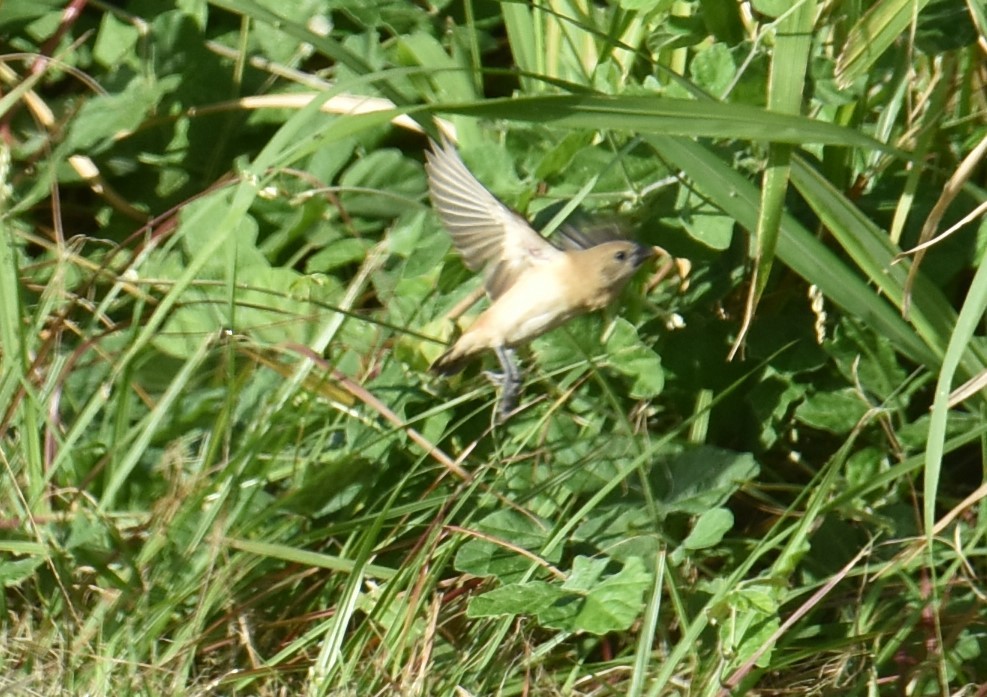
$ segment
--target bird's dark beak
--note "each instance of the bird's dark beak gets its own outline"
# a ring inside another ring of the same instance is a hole
[[[656,255],[655,248],[639,244],[635,246],[634,255],[634,266],[638,267]]]

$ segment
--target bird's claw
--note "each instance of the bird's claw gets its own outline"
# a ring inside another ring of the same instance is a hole
[[[497,423],[503,423],[516,409],[522,383],[518,380],[508,380],[506,379],[502,381],[500,398],[497,413]]]
[[[485,370],[481,373],[498,389],[503,387],[507,376],[503,373],[490,370]]]

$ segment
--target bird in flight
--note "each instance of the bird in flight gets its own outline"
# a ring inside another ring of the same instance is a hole
[[[501,421],[514,410],[522,381],[511,349],[557,327],[577,315],[602,309],[615,299],[637,269],[654,254],[654,249],[624,239],[595,243],[590,235],[563,233],[567,249],[556,247],[534,230],[527,221],[499,201],[469,171],[450,142],[443,137],[441,144],[430,141],[432,151],[426,151],[426,169],[432,204],[468,269],[483,272],[485,289],[492,303],[453,345],[432,364],[431,370],[443,375],[457,373],[474,355],[489,349],[495,353],[502,369],[499,415]]]

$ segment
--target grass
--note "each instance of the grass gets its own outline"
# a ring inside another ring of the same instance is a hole
[[[4,583],[0,692],[11,694],[613,695],[827,693],[971,694],[984,681],[984,407],[978,391],[953,392],[984,372],[982,230],[969,224],[918,256],[906,252],[983,205],[983,10],[975,3],[881,1],[869,5],[689,3],[348,3],[319,0],[283,7],[247,0],[86,6],[76,15],[56,3],[4,3],[0,251],[0,575]],[[522,411],[505,424],[494,424],[496,392],[475,367],[449,381],[432,378],[426,368],[470,317],[478,280],[462,266],[427,202],[421,130],[455,132],[464,160],[487,187],[542,226],[571,204],[671,253],[639,276],[610,313],[575,320],[525,349]]]

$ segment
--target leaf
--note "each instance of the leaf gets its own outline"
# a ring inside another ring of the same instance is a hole
[[[372,241],[360,238],[344,238],[330,242],[308,261],[309,268],[325,272],[350,264],[362,262],[373,245]]]
[[[698,50],[690,65],[690,72],[695,82],[704,89],[711,94],[720,95],[724,93],[734,79],[736,72],[736,66],[729,48],[721,43],[715,43]]]
[[[660,356],[641,342],[634,325],[622,318],[618,318],[614,320],[613,330],[608,341],[609,364],[622,374],[633,379],[628,395],[635,399],[649,399],[659,395],[664,386],[664,374]]]
[[[12,560],[7,558],[0,562],[0,586],[7,588],[15,588],[23,582],[35,576],[35,572],[46,563],[45,557],[40,556],[32,556],[24,559]]]
[[[670,0],[618,0],[619,6],[626,10],[642,12],[650,12],[658,9],[663,6],[667,6],[671,4]]]
[[[348,168],[340,178],[340,184],[345,189],[341,197],[344,209],[350,214],[378,218],[396,217],[407,210],[417,206],[416,202],[426,189],[425,176],[422,169],[396,149],[379,149],[371,152]]]
[[[618,561],[627,561],[630,557],[653,558],[661,550],[662,540],[655,528],[653,519],[645,507],[634,501],[629,503],[618,503],[614,505],[598,507],[591,512],[584,523],[577,528],[573,536],[574,541],[587,544]]]
[[[513,510],[500,510],[485,516],[476,526],[478,532],[491,539],[473,538],[462,545],[456,553],[454,564],[458,570],[480,576],[494,576],[505,582],[517,581],[535,563],[532,559],[521,554],[510,546],[536,552],[545,545],[549,528],[547,524]],[[558,561],[560,551],[547,560]],[[499,544],[494,540],[502,540],[504,544]]]
[[[572,575],[578,577],[575,584],[584,585],[592,579],[593,583],[578,596],[569,596],[542,610],[537,616],[539,623],[545,626],[570,631],[581,631],[599,635],[628,629],[643,609],[643,596],[650,583],[650,575],[645,570],[641,558],[630,558],[619,572],[597,583],[594,577],[607,564],[606,560],[575,557]],[[568,589],[569,580],[563,587]]]
[[[720,542],[725,534],[733,528],[734,520],[732,512],[724,508],[713,508],[701,514],[694,524],[692,529],[682,544],[683,548],[691,550],[705,549],[714,546]]]
[[[721,603],[709,609],[711,616],[717,619],[720,652],[731,658],[731,666],[741,664],[762,648],[769,637],[773,635],[780,625],[778,613],[783,592],[780,587],[763,583],[743,584],[727,592]],[[770,662],[771,650],[767,650],[759,659],[756,665],[763,666]],[[720,583],[709,584],[710,589],[716,588]]]
[[[722,504],[745,482],[756,476],[759,470],[758,465],[750,453],[739,453],[707,446],[703,446],[686,451],[667,462],[664,468],[655,466],[653,475],[662,513],[681,512],[697,515],[704,513],[709,509]]]
[[[847,434],[854,428],[868,410],[869,406],[854,388],[847,388],[835,391],[819,393],[810,397],[795,409],[795,418],[811,427],[837,434]]]
[[[104,66],[113,67],[135,51],[135,47],[140,38],[140,32],[135,26],[119,21],[113,13],[108,12],[103,15],[93,48],[93,58]]]
[[[763,380],[752,388],[747,394],[748,401],[757,422],[760,426],[760,440],[768,448],[787,430],[789,422],[788,417],[790,407],[801,400],[809,388],[805,383],[794,381],[786,377],[769,374]]]
[[[889,399],[901,390],[901,386],[907,382],[907,373],[899,362],[893,346],[860,322],[851,318],[843,318],[833,333],[832,339],[826,343],[826,349],[833,357],[840,372],[849,383],[856,383],[868,394],[873,395],[882,402]]]
[[[879,0],[870,6],[866,13],[850,30],[844,47],[838,58],[836,77],[839,84],[845,86],[858,77],[865,75],[884,52],[906,30],[913,20],[923,9],[930,0]]]
[[[684,209],[680,219],[683,226],[690,236],[699,242],[713,249],[721,251],[728,249],[733,238],[736,223],[732,218],[719,214],[717,209],[705,203],[699,203],[696,207],[688,210]],[[684,187],[681,193],[691,199],[695,197],[693,193]]]
[[[269,261],[257,250],[258,224],[252,215],[244,215],[234,221],[227,234],[223,235],[219,249],[204,256],[203,274],[208,278],[233,280],[228,277],[233,273],[270,267]],[[221,190],[211,195],[202,197],[191,202],[182,209],[179,229],[184,250],[191,258],[201,255],[203,249],[210,249],[215,245],[219,227],[224,218],[226,209],[221,204],[229,200],[229,191]]]
[[[251,27],[251,36],[259,53],[272,61],[287,64],[297,61],[299,52],[305,50],[305,45],[300,38],[288,39],[281,25],[258,22]],[[311,28],[318,25],[312,20],[324,18],[328,21],[326,3],[322,0],[294,0],[290,3],[272,2],[265,0],[262,4],[280,13],[284,21],[305,25]]]
[[[791,10],[792,4],[789,0],[753,0],[752,5],[757,12],[771,17],[777,17],[787,11]]]
[[[603,574],[609,562],[605,557],[592,558],[578,555],[573,561],[573,566],[569,575],[563,584],[563,588],[568,591],[579,592],[587,592],[591,590]]]
[[[894,150],[889,146],[870,138],[858,131],[798,115],[780,114],[746,104],[668,98],[651,95],[621,95],[617,96],[578,94],[543,96],[524,96],[464,103],[435,105],[431,110],[440,113],[454,113],[484,118],[497,118],[549,124],[556,128],[567,129],[599,128],[603,119],[609,128],[665,136],[671,135],[748,140],[797,144],[818,143],[861,148],[868,150]]]
[[[53,26],[57,26],[61,14],[59,10],[65,4],[60,0],[4,0],[2,7],[2,13],[0,13],[0,29],[5,33],[11,33],[22,30],[17,25],[28,20],[32,21],[42,17],[47,17],[51,22]]]
[[[395,58],[401,65],[416,66],[423,66],[427,68],[423,75],[432,76],[427,83],[433,87],[438,99],[451,101],[472,99],[478,97],[466,65],[461,64],[447,53],[436,37],[422,33],[415,33],[398,38]]]
[[[546,582],[535,581],[531,582],[508,584],[471,599],[467,611],[467,617],[514,616],[539,613],[564,598],[566,594],[557,586]]]
[[[576,557],[570,578],[561,586],[544,582],[531,582],[510,584],[483,594],[471,600],[467,612],[469,617],[534,615],[540,625],[572,632],[586,632],[599,635],[628,629],[644,608],[643,596],[651,581],[650,574],[644,569],[643,562],[637,558],[630,559],[618,573],[599,580],[602,573],[609,563],[607,559],[592,559],[585,557]]]
[[[135,78],[119,93],[96,96],[86,102],[71,123],[67,138],[67,145],[72,150],[90,155],[110,146],[115,136],[133,131],[152,113],[163,93],[179,81],[178,75],[150,82],[142,77]]]

